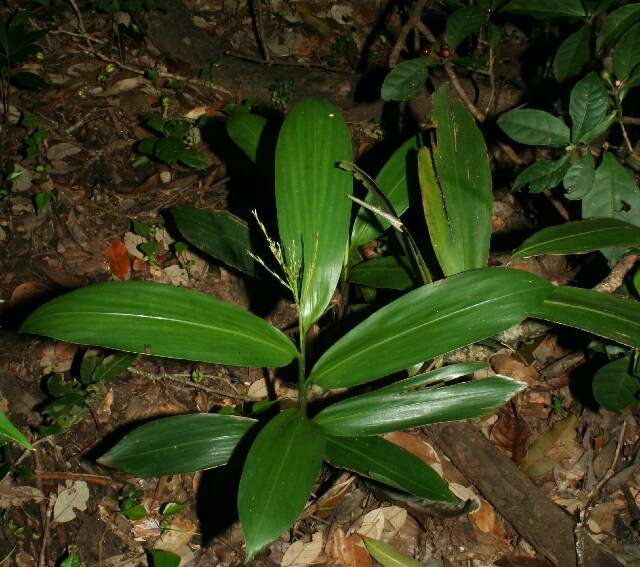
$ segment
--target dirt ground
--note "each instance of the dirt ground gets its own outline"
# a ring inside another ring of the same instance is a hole
[[[23,432],[31,432],[37,450],[23,453],[17,446],[6,446],[0,485],[0,564],[22,567],[55,566],[72,549],[86,566],[138,567],[148,565],[148,549],[166,549],[182,557],[181,566],[241,565],[243,554],[242,536],[234,507],[237,478],[228,468],[187,475],[138,480],[97,464],[94,460],[134,425],[156,417],[233,406],[266,398],[265,371],[139,357],[131,369],[62,409],[56,431],[43,411],[54,401],[49,380],[55,373],[76,379],[86,348],[17,334],[18,325],[37,305],[68,290],[109,279],[146,279],[196,289],[257,312],[287,332],[295,320],[295,306],[273,286],[255,282],[190,248],[187,261],[175,251],[176,233],[166,212],[179,204],[228,211],[250,221],[250,211],[268,197],[225,132],[223,107],[249,99],[273,113],[308,95],[328,97],[342,110],[353,134],[356,159],[375,168],[383,154],[428,120],[429,92],[420,93],[410,104],[384,104],[379,99],[380,80],[411,3],[363,0],[258,3],[258,15],[243,0],[189,1],[186,12],[181,2],[164,2],[175,25],[171,30],[153,14],[111,14],[91,9],[90,2],[56,2],[34,9],[32,23],[51,30],[40,42],[45,58],[29,62],[29,69],[45,77],[49,87],[36,91],[13,89],[0,135],[1,161],[13,160],[23,172],[0,207],[0,407]],[[377,536],[428,567],[566,565],[538,540],[538,533],[556,530],[555,516],[540,520],[549,506],[575,527],[575,546],[587,538],[615,552],[625,565],[640,565],[639,427],[636,412],[613,413],[597,408],[590,396],[585,337],[541,326],[522,331],[530,337],[525,355],[504,341],[454,355],[489,360],[493,371],[525,381],[531,386],[496,415],[461,428],[425,429],[392,434],[391,439],[437,468],[459,496],[477,502],[473,513],[446,518],[437,510],[419,514],[351,474],[325,469],[310,506],[291,530],[251,563],[257,566],[341,565],[363,567],[375,564],[362,545],[361,535]],[[513,195],[508,189],[518,169],[535,158],[530,150],[516,155],[487,132],[495,172],[494,239],[498,247],[491,263],[503,265],[525,231],[561,220],[562,205],[543,196]],[[159,109],[168,117],[211,118],[197,145],[210,162],[203,171],[151,160],[141,164],[134,145],[150,134],[141,121],[142,114]],[[524,101],[522,55],[531,46],[516,29],[495,63],[498,87],[490,111],[493,115]],[[607,272],[602,261],[576,266],[564,257],[544,257],[523,267],[559,283],[567,283],[580,270],[596,281]],[[458,78],[480,108],[486,108],[491,89],[486,78],[466,72]],[[25,144],[38,126],[48,133],[32,157],[24,157]],[[595,551],[583,566],[622,564]],[[518,502],[506,502],[495,482],[520,495]],[[451,447],[466,443],[477,448],[464,458]],[[153,237],[141,236],[133,222],[153,228]],[[291,385],[275,373],[276,386],[284,393]],[[432,86],[450,80],[445,73],[434,73]],[[127,506],[144,506],[142,518],[127,512]],[[171,503],[186,505],[175,514],[163,513]],[[153,240],[153,258],[139,247]],[[24,127],[24,115],[34,116],[36,126]],[[37,194],[51,195],[52,201],[38,205]],[[18,3],[9,1],[0,13],[9,14]],[[185,50],[184,37],[194,38]]]

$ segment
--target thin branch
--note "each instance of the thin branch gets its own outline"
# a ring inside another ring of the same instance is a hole
[[[620,288],[626,276],[634,266],[640,255],[635,254],[631,254],[624,257],[614,266],[609,275],[593,288],[594,291],[611,294]]]
[[[265,36],[264,31],[262,7],[262,0],[251,0],[250,4],[254,18],[254,22],[256,41],[265,61],[269,62],[271,59],[268,47],[264,39]]]
[[[474,117],[479,122],[483,122],[486,118],[485,113],[478,109],[468,95],[462,86],[452,64],[446,63],[444,68],[454,89],[462,101],[467,107]],[[417,28],[430,42],[435,43],[437,39],[427,26],[420,20],[415,23]],[[391,57],[390,59],[390,66],[391,64]]]
[[[395,43],[389,58],[389,67],[394,68],[397,64],[401,53],[404,47],[411,30],[416,27],[426,6],[428,0],[418,0],[412,14],[402,28]]]

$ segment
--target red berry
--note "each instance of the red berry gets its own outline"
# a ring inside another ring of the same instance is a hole
[[[420,55],[423,57],[430,57],[432,54],[432,50],[431,46],[422,46],[420,50]]]
[[[449,58],[451,54],[450,48],[447,44],[443,44],[440,51],[440,56],[445,59]]]

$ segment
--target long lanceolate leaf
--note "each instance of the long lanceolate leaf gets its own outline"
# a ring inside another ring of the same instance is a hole
[[[622,344],[636,348],[640,348],[640,304],[624,298],[596,292],[592,290],[562,286],[554,289],[552,293],[535,311],[532,316],[553,322],[577,328],[618,342]]]
[[[419,151],[419,176],[425,214],[433,247],[444,274],[449,275],[472,269],[485,267],[488,259],[491,228],[491,212],[492,204],[491,175],[486,148],[483,137],[470,113],[463,105],[449,97],[448,87],[444,86],[439,89],[433,98],[434,107],[433,116],[437,129],[437,145],[433,145],[430,152],[426,147]]]
[[[340,437],[328,436],[327,441],[325,458],[336,467],[347,469],[429,501],[456,503],[457,499],[437,473],[425,463],[411,453],[392,443],[378,436],[358,437]]]
[[[524,272],[500,268],[486,268],[466,272],[414,290],[379,310],[333,345],[318,361],[312,370],[309,380],[324,388],[348,387],[368,382],[426,360],[491,336],[520,322],[534,311],[552,290],[552,286],[545,280]]]
[[[101,464],[119,469],[130,474],[141,477],[188,473],[224,465],[228,462],[240,441],[255,424],[255,420],[242,417],[214,414],[194,414],[165,417],[140,426],[128,434],[110,450],[98,460]]]
[[[536,233],[525,241],[521,246],[514,251],[513,258],[522,258],[545,254],[580,254],[600,249],[609,246],[640,246],[640,228],[620,220],[612,218],[600,218],[588,220],[568,222],[563,224],[546,228]]]
[[[5,415],[1,410],[0,412],[0,443],[3,443],[7,441],[13,441],[21,445],[25,448],[32,451],[33,447],[26,437],[19,431]]]
[[[274,540],[290,527],[304,508],[322,464],[325,448],[325,437],[320,429],[297,410],[290,409],[284,411],[270,421],[259,433],[248,454],[241,477],[238,498],[239,515],[246,542],[246,561],[250,560],[260,549]]]
[[[363,395],[333,404],[320,412],[314,419],[329,435],[340,436],[354,436],[380,434],[435,423],[475,418],[490,414],[526,387],[525,383],[502,377],[493,377],[439,388],[403,393],[374,396]]]
[[[276,200],[279,232],[288,265],[302,264],[302,279],[300,293],[300,315],[305,330],[322,314],[329,302],[338,282],[347,246],[351,206],[348,196],[352,189],[352,178],[336,167],[338,161],[353,161],[350,133],[340,113],[329,102],[313,99],[306,99],[297,104],[287,116],[280,131],[276,152]]]
[[[38,308],[23,324],[20,332],[43,335],[65,341],[157,356],[242,366],[284,366],[297,356],[297,349],[285,335],[258,317],[240,308],[195,291],[151,282],[130,281],[126,282],[110,282],[89,286],[61,296]]]

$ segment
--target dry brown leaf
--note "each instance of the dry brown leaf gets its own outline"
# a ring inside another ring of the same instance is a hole
[[[373,562],[365,548],[360,536],[356,535],[345,536],[344,532],[339,526],[331,532],[325,547],[325,554],[337,564],[344,567],[373,567]]]
[[[105,248],[104,254],[111,272],[115,277],[121,280],[126,280],[130,278],[130,270],[129,255],[126,245],[119,239],[114,238],[110,239]]]
[[[297,541],[290,545],[284,554],[281,563],[281,567],[306,567],[314,562],[318,557],[322,551],[324,541],[322,532],[319,531],[313,534],[311,542]]]
[[[549,430],[541,434],[531,445],[528,450],[528,454],[522,463],[523,470],[532,478],[536,478],[549,473],[557,462],[557,451],[569,446],[575,444],[575,432],[578,421],[578,416],[571,414],[564,419],[555,423]],[[551,452],[556,446],[556,459],[546,456]]]
[[[498,420],[493,426],[490,431],[490,438],[495,444],[512,453],[512,457],[515,462],[519,462],[526,456],[527,446],[530,430],[525,420],[515,413],[512,406],[509,405],[502,408],[498,416]]]
[[[33,501],[38,502],[45,499],[44,494],[37,488],[29,486],[17,486],[11,481],[10,477],[5,477],[0,483],[0,509],[6,509],[14,507],[21,507],[25,504]]]
[[[129,92],[143,86],[152,84],[149,80],[141,76],[126,78],[118,81],[105,90],[101,92],[96,93],[95,96],[102,97],[114,96]]]
[[[189,545],[189,543],[197,530],[193,521],[184,514],[180,514],[172,517],[168,529],[164,530],[161,536],[154,545],[154,549],[158,549],[170,552],[178,555],[181,559],[180,565],[182,566],[191,564],[195,558],[195,556]]]
[[[549,563],[543,560],[532,557],[522,556],[512,556],[508,557],[503,557],[495,561],[494,563],[496,567],[549,567]]]
[[[52,520],[58,523],[64,523],[72,521],[76,518],[76,514],[75,510],[85,511],[87,507],[87,502],[89,498],[89,490],[86,481],[75,480],[77,481],[66,481],[66,487],[58,486],[58,494],[54,506]]]
[[[47,153],[47,158],[51,161],[56,161],[63,160],[67,157],[75,155],[82,152],[82,148],[79,147],[74,144],[66,142],[62,142],[53,145],[48,148]]]
[[[360,535],[385,542],[389,542],[403,527],[407,519],[407,511],[403,508],[396,506],[388,506],[379,508],[369,511],[362,519],[360,527],[355,531]]]
[[[9,303],[11,307],[15,307],[37,299],[47,293],[49,288],[45,285],[39,282],[25,282],[15,287],[10,297]]]
[[[482,532],[491,535],[502,542],[508,542],[508,538],[500,520],[496,514],[495,509],[486,501],[481,499],[480,508],[473,514],[470,517],[475,526]]]
[[[523,381],[530,385],[539,382],[540,376],[536,368],[532,365],[527,365],[513,355],[509,354],[497,354],[491,357],[490,362],[492,367],[496,373],[518,380]]]

